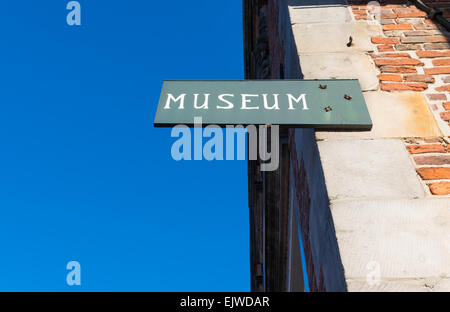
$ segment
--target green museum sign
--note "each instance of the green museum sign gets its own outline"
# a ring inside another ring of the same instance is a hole
[[[372,123],[358,80],[247,80],[243,81],[164,81],[154,123],[155,127],[168,127],[180,124],[193,126],[195,117],[201,117],[203,125],[258,125],[267,124],[327,129],[358,130],[368,130],[372,129]]]

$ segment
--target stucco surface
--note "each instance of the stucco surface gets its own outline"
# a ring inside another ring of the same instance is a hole
[[[316,8],[306,7],[297,6],[292,8],[294,10],[292,24],[301,24],[308,23],[306,24],[317,23],[322,23],[326,21],[330,23],[337,22],[348,22],[352,19],[348,7],[330,7],[328,6]]]
[[[373,51],[376,47],[371,43],[370,36],[381,36],[381,27],[378,25],[370,25],[365,22],[345,22],[341,23],[315,23],[293,24],[293,30],[299,55],[306,53],[349,53],[369,51]],[[346,44],[350,42],[350,37],[352,37],[352,43],[350,47]],[[294,15],[298,11],[303,10],[293,10]]]
[[[378,73],[370,56],[364,54],[354,53],[326,53],[322,54],[304,54],[300,55],[300,62],[303,74],[305,79],[358,79],[363,91],[377,90],[379,86]]]
[[[373,123],[373,127],[371,131],[353,132],[348,132],[316,131],[316,137],[320,140],[326,139],[349,138],[392,138],[415,137],[436,137],[442,134],[423,94],[415,92],[386,92],[379,91],[375,92],[365,92],[364,97]]]
[[[413,200],[401,199],[396,200],[380,199],[367,200],[339,201],[332,202],[331,209],[335,226],[340,252],[346,256],[342,257],[349,290],[368,290],[372,288],[380,290],[413,290],[422,291],[435,289],[443,289],[449,285],[450,271],[450,199],[417,199]],[[373,263],[379,263],[379,282],[371,286],[367,281],[367,277],[371,278],[376,271]]]
[[[424,191],[415,171],[413,165],[405,148],[401,141],[389,139],[380,139],[376,140],[331,140],[318,142],[319,150],[329,197],[332,200],[336,199],[355,198],[409,198],[424,197]]]

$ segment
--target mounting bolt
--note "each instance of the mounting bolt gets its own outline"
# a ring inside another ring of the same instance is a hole
[[[327,89],[327,85],[324,85],[320,84],[319,87],[321,89]]]
[[[345,93],[344,98],[347,100],[351,100],[352,98],[352,97],[346,94]]]
[[[332,111],[332,110],[331,106],[329,106],[324,109],[327,113],[328,112]]]
[[[349,40],[347,44],[347,47],[351,47],[353,40],[352,35],[351,37],[350,35]]]

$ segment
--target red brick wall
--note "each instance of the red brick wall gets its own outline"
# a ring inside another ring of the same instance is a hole
[[[371,54],[375,64],[380,70],[379,78],[381,90],[390,92],[397,91],[412,91],[424,93],[430,105],[431,110],[438,112],[437,116],[450,127],[450,104],[449,100],[450,82],[450,35],[438,23],[428,18],[426,13],[405,1],[390,0],[392,1],[380,1],[380,20],[383,31],[383,36],[370,38],[376,46],[376,51]],[[446,181],[450,179],[450,148],[445,138],[432,138],[430,139],[411,139],[405,140],[408,150],[411,154],[419,175],[432,195],[450,195],[450,182]],[[374,9],[366,6],[369,1],[360,1],[354,0],[349,2],[356,20],[374,20]],[[429,0],[424,2],[430,6],[442,10],[445,17],[450,18],[450,0]]]
[[[427,14],[412,5],[406,5],[407,1],[381,1],[380,13],[384,36],[371,38],[372,43],[376,44],[377,51],[371,55],[382,73],[379,75],[381,91],[427,91],[427,99],[437,105],[444,105],[448,109],[447,101],[450,88],[450,36],[439,25],[427,18]],[[366,4],[369,1],[351,1],[355,19],[370,20],[374,18]],[[444,16],[450,17],[450,1],[426,1],[429,5],[444,10]],[[444,121],[449,121],[449,113],[440,114]]]
[[[429,189],[432,195],[450,195],[450,182],[445,180],[450,180],[450,153],[449,142],[442,138],[429,138],[427,139],[406,139],[407,149],[410,153],[416,167],[417,172]]]

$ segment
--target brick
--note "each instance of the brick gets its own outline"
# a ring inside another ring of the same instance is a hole
[[[424,23],[427,24],[431,25],[435,25],[437,23],[435,21],[428,19],[424,19]]]
[[[398,44],[394,47],[399,51],[407,51],[414,50],[412,51],[422,50],[422,46],[419,44]]]
[[[438,66],[450,66],[450,58],[446,58],[448,59],[436,59],[432,60],[433,65]]]
[[[442,112],[440,115],[443,120],[446,121],[450,121],[450,111],[445,111],[447,112]]]
[[[439,92],[450,92],[450,83],[449,85],[445,85],[440,87],[435,88],[436,91]]]
[[[410,31],[404,32],[404,35],[407,36],[428,36],[440,34],[442,33],[438,30],[424,30],[420,31],[416,30],[414,31]]]
[[[396,44],[400,43],[398,39],[396,38],[377,37],[376,37],[372,37],[371,39],[372,43],[377,44]]]
[[[381,15],[381,19],[393,19],[397,18],[397,14],[396,14],[393,12],[389,10],[390,11],[382,10]]]
[[[423,66],[424,64],[419,60],[411,58],[395,58],[393,59],[375,59],[375,61],[376,65],[380,66],[387,65],[392,65],[397,66],[408,65]]]
[[[424,138],[424,141],[427,143],[442,143],[442,139],[438,137],[434,137],[436,138]]]
[[[416,73],[417,71],[417,69],[415,67],[411,66],[382,66],[381,68],[381,72],[386,73]]]
[[[387,31],[390,30],[413,30],[413,26],[409,24],[396,24],[394,25],[385,25],[383,26],[383,30]]]
[[[450,155],[440,155],[436,156],[418,156],[414,157],[415,163],[420,166],[423,165],[450,165]]]
[[[423,180],[433,180],[446,179],[450,179],[450,168],[444,167],[428,167],[426,168],[421,168],[417,169],[417,171],[420,176]]]
[[[381,24],[384,25],[390,25],[395,24],[395,19],[390,19],[382,18],[381,20]]]
[[[424,70],[425,74],[430,75],[448,74],[450,74],[450,67],[437,67],[433,68],[425,68]]]
[[[430,189],[430,192],[434,195],[450,195],[450,182],[441,182],[437,183],[432,183],[428,185]]]
[[[384,31],[384,35],[388,37],[402,37],[404,31],[398,30],[392,30],[390,31]]]
[[[426,43],[428,44],[424,44],[424,49],[427,50],[443,50],[450,49],[450,44],[448,43]]]
[[[423,91],[427,89],[428,85],[424,83],[381,83],[381,90],[386,91],[403,91],[407,90],[416,91]]]
[[[446,99],[446,95],[444,94],[428,94],[426,95],[429,100],[434,101],[445,101]]]
[[[400,82],[402,81],[402,77],[401,75],[391,74],[379,74],[378,77],[380,81],[393,81]]]
[[[421,58],[427,58],[444,57],[450,57],[450,51],[417,51],[416,54]]]
[[[450,41],[449,39],[444,36],[429,36],[431,37],[426,37],[427,42],[434,43],[445,43]]]
[[[434,77],[426,75],[406,75],[402,78],[404,78],[404,81],[411,82],[421,82],[430,83],[434,83],[435,81]]]
[[[369,15],[368,17],[367,13],[361,14],[362,13],[358,14],[354,14],[355,21],[356,20],[367,20],[369,19]]]
[[[386,8],[397,8],[402,6],[398,4],[397,4],[384,4],[383,7]]]
[[[435,30],[440,29],[436,26],[438,25],[432,24],[422,24],[424,23],[420,24],[414,25],[414,28],[417,30]]]
[[[394,51],[394,49],[392,45],[379,45],[381,46],[377,46],[378,51],[381,52]]]
[[[400,24],[410,24],[414,26],[419,25],[424,25],[423,20],[423,18],[398,18],[397,21]]]
[[[450,102],[444,102],[443,104],[443,108],[446,110],[450,110]]]
[[[365,11],[356,11],[358,12],[354,12],[356,18],[357,17],[363,17],[367,18],[367,12]]]
[[[423,145],[411,145],[407,146],[407,150],[408,150],[410,154],[414,154],[433,153],[446,153],[446,149],[443,145],[431,144],[427,144]]]
[[[394,9],[394,11],[400,19],[401,18],[421,17],[426,17],[427,15],[425,12],[417,10],[418,9],[402,8],[398,8]]]
[[[401,58],[399,57],[405,58],[409,58],[411,57],[410,54],[406,53],[402,53],[400,52],[398,53],[390,53],[376,54],[372,54],[372,57],[375,58],[394,58]]]
[[[430,42],[428,41],[427,41],[426,37],[420,36],[412,36],[408,37],[402,37],[401,40],[402,43],[421,43]]]

